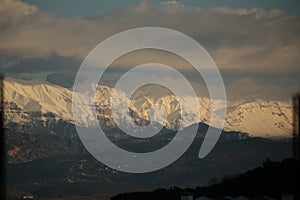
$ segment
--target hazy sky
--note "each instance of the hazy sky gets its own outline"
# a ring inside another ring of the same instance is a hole
[[[169,28],[185,33],[199,42],[209,52],[224,76],[225,82],[245,77],[249,77],[261,83],[300,86],[300,58],[299,54],[300,46],[300,9],[298,0],[221,0],[177,1],[144,1],[132,0],[114,1],[94,0],[82,1],[78,0],[68,1],[55,0],[47,1],[40,1],[28,0],[24,1],[10,0],[0,0],[0,66],[1,71],[11,76],[35,78],[44,78],[53,73],[75,73],[84,57],[100,42],[116,33],[132,28],[147,26],[155,26]],[[116,63],[118,67],[134,65],[142,59],[147,59],[148,54],[141,52],[139,55]],[[174,58],[170,55],[152,52],[150,57],[158,57],[164,62],[172,64]],[[186,68],[184,64],[178,67]]]

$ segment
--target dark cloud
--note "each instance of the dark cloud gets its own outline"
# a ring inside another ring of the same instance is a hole
[[[59,85],[66,88],[72,88],[74,84],[75,77],[75,73],[52,73],[47,76],[46,81],[47,81],[54,84]]]
[[[67,72],[67,71],[75,73],[78,69],[80,65],[80,60],[78,60],[73,57],[63,57],[52,53],[52,54],[46,57],[38,58],[21,58],[17,57],[13,58],[9,58],[8,57],[7,62],[11,62],[7,68],[4,63],[2,64],[4,72],[11,73],[29,73],[48,72],[59,71],[63,71]]]

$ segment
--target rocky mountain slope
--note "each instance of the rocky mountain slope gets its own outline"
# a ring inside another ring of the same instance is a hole
[[[32,80],[23,80],[7,78],[4,84],[5,122],[7,128],[20,131],[25,132],[37,127],[49,129],[52,134],[56,134],[55,127],[59,129],[58,132],[65,129],[76,122],[85,127],[90,114],[86,112],[87,105],[82,105],[82,109],[83,113],[80,119],[74,120],[72,113],[72,91],[68,89],[42,81]],[[239,99],[228,102],[227,109],[227,115],[224,130],[231,131],[247,132],[250,136],[271,137],[287,137],[291,136],[292,131],[292,108],[289,102],[282,100],[278,101],[272,100],[265,100],[257,98],[252,99],[248,98],[244,99]],[[121,112],[117,113],[118,117],[127,120],[129,114],[137,124],[143,125],[149,123],[149,109],[153,106],[159,104],[164,106],[168,117],[164,125],[171,130],[178,129],[180,122],[180,106],[178,102],[178,98],[173,95],[164,88],[147,87],[140,90],[136,91],[131,98],[128,113]],[[110,98],[113,91],[118,93],[120,97],[124,96],[121,91],[116,91],[106,86],[98,85],[95,97],[95,104],[98,118],[101,124],[113,128],[117,126],[113,119],[111,111]],[[200,112],[200,118],[191,118],[183,122],[183,128],[198,122],[209,124],[210,114],[210,100],[205,97],[196,97],[199,104],[199,110],[191,107],[188,112],[193,113]],[[188,100],[194,97],[186,97]]]

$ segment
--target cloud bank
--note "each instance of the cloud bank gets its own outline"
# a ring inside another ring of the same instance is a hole
[[[300,51],[300,18],[278,10],[266,11],[258,8],[246,9],[234,9],[223,7],[206,9],[199,7],[187,7],[176,1],[165,2],[153,5],[145,1],[125,9],[116,10],[102,15],[83,18],[57,19],[49,13],[42,12],[35,6],[16,0],[1,0],[0,5],[0,34],[1,38],[0,49],[0,56],[3,61],[11,58],[34,59],[43,59],[56,55],[62,57],[71,57],[80,61],[100,42],[112,35],[128,29],[147,26],[155,26],[169,28],[185,33],[199,42],[209,53],[221,69],[234,69],[265,73],[300,73],[300,59],[298,55]],[[136,58],[132,58],[116,63],[120,65],[134,65],[138,58],[144,59],[141,54]],[[168,62],[175,58],[169,55],[163,55],[157,52],[152,55]],[[39,67],[38,71],[44,71],[43,66]],[[49,66],[45,67],[49,71]]]

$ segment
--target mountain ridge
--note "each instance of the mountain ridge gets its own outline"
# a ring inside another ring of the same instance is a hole
[[[68,89],[52,84],[38,80],[18,80],[10,78],[5,78],[4,83],[5,123],[9,128],[12,124],[25,127],[32,125],[38,121],[44,125],[51,124],[54,126],[62,121],[73,124],[75,123],[72,113],[72,91]],[[228,102],[227,109],[227,114],[224,127],[225,131],[236,131],[248,133],[250,136],[269,137],[291,137],[292,129],[292,108],[289,102],[283,101],[270,101],[259,99],[236,102]],[[131,99],[130,108],[130,116],[134,118],[135,122],[141,125],[146,125],[149,121],[149,109],[156,104],[161,104],[165,106],[168,115],[168,119],[165,125],[167,128],[175,130],[179,126],[180,120],[180,106],[175,96],[171,94],[163,96],[161,92],[157,92],[154,90],[146,89],[141,92],[137,91],[134,99]],[[117,127],[112,117],[110,103],[110,96],[115,89],[100,85],[96,91],[95,103],[97,114],[99,121],[107,126]],[[184,122],[184,128],[195,123],[201,122],[209,124],[210,114],[210,99],[203,97],[198,97],[197,100],[200,106],[200,111],[190,108],[189,112],[200,112],[200,119],[193,118],[188,121]],[[118,116],[123,119],[128,118],[127,113],[118,113]],[[82,125],[89,115],[82,115]],[[143,91],[147,92],[146,96],[143,96]],[[118,91],[121,97],[122,93]],[[85,112],[85,107],[82,111]]]

